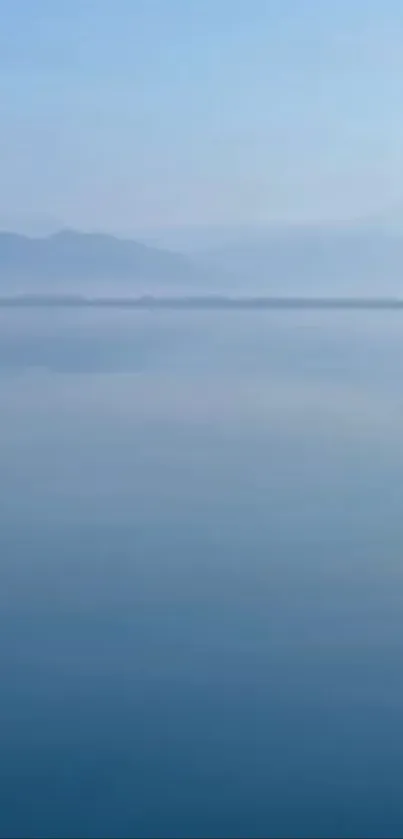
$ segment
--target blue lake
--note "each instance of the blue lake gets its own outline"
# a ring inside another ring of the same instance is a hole
[[[0,312],[0,837],[20,837],[401,837],[403,829],[403,318],[402,312],[141,312],[20,310]]]

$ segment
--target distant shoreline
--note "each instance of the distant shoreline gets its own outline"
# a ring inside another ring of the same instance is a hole
[[[142,309],[203,310],[312,310],[316,309],[327,310],[390,310],[403,309],[403,298],[336,298],[300,297],[260,297],[256,296],[244,297],[207,296],[197,297],[152,297],[148,296],[130,297],[91,297],[67,295],[16,295],[0,297],[0,308],[93,308]]]

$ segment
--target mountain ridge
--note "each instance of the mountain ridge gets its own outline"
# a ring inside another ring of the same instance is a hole
[[[20,291],[89,291],[106,284],[112,289],[126,290],[132,287],[137,291],[154,289],[167,284],[187,288],[197,278],[199,273],[193,264],[184,255],[145,244],[132,239],[125,239],[109,234],[65,229],[43,237],[36,237],[0,230],[0,289],[11,292]]]
[[[193,254],[176,252],[160,246],[110,234],[63,229],[41,238],[6,231],[0,232],[0,294],[8,296],[18,294],[73,294],[103,296],[181,295],[240,294],[275,297],[282,296],[401,296],[403,291],[403,236],[395,232],[360,224],[329,227],[275,227],[258,230],[219,247]]]

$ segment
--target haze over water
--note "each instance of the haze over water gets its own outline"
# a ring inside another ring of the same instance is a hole
[[[242,837],[399,837],[403,830],[402,776],[403,638],[402,420],[403,326],[400,312],[177,312],[73,311],[1,311],[0,315],[0,554],[1,680],[0,835],[10,837]]]

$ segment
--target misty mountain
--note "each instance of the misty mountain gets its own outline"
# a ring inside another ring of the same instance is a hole
[[[186,254],[105,234],[88,234],[71,231],[63,231],[44,238],[33,238],[13,233],[0,233],[0,294],[76,294],[136,296],[146,294],[198,296],[216,294],[227,294],[279,296],[403,296],[403,236],[398,232],[368,224],[350,226],[257,228],[233,231],[233,238],[227,230],[221,242],[218,230],[213,245]]]
[[[0,290],[2,294],[50,292],[54,293],[77,292],[142,293],[164,291],[190,291],[197,281],[199,291],[202,278],[201,271],[184,256],[129,240],[119,239],[113,236],[100,234],[87,234],[70,231],[63,231],[44,238],[30,238],[23,235],[8,233],[0,233]]]
[[[357,224],[349,226],[319,227],[279,227],[238,236],[231,241],[204,252],[202,257],[207,271],[207,266],[225,281],[225,286],[234,290],[271,295],[328,295],[332,296],[403,294],[403,236],[397,231],[391,231],[374,226]]]

